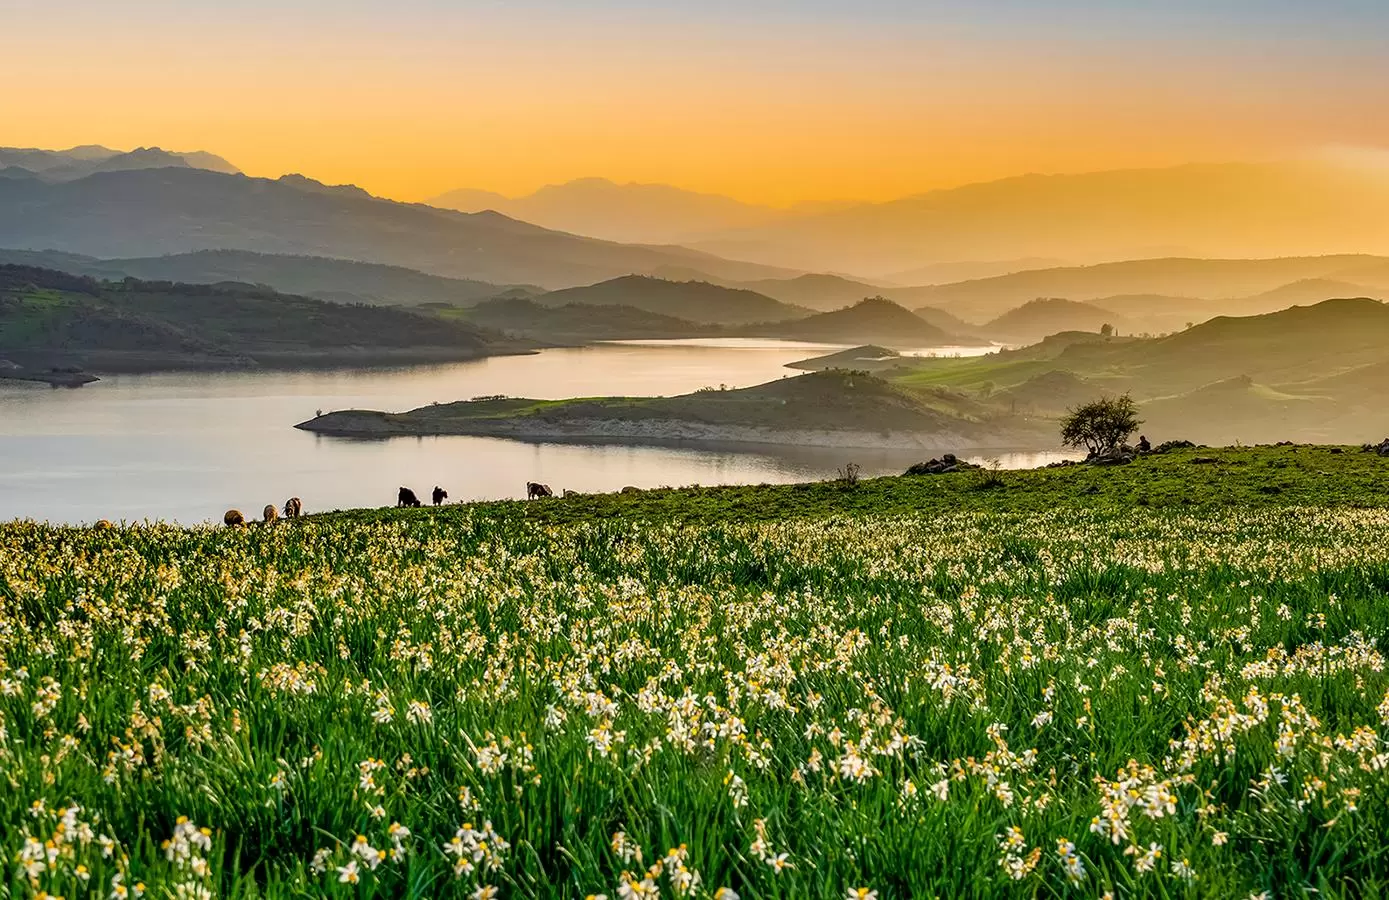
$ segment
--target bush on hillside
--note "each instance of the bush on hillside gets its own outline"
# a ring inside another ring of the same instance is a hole
[[[1061,422],[1061,438],[1066,446],[1086,449],[1090,456],[1098,456],[1115,451],[1137,431],[1142,422],[1137,415],[1137,405],[1127,393],[1119,397],[1103,398],[1070,410]]]

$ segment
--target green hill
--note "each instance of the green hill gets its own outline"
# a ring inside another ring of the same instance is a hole
[[[333,304],[263,289],[139,281],[103,282],[49,270],[16,266],[0,266],[0,356],[25,366],[74,365],[97,371],[137,371],[168,368],[264,365],[365,364],[473,358],[522,350],[527,345],[503,339],[464,323],[450,322],[390,308]]]
[[[343,303],[366,303],[376,305],[416,305],[424,303],[467,305],[517,288],[540,294],[540,289],[437,276],[402,267],[322,257],[281,255],[232,250],[211,250],[146,258],[106,259],[52,251],[0,250],[0,263],[35,266],[116,281],[127,277],[200,284],[235,283],[266,286],[281,292]]]
[[[1123,317],[1110,310],[1089,304],[1058,298],[1037,298],[979,327],[978,331],[996,341],[1031,344],[1049,335],[1073,331],[1100,331],[1103,325],[1110,324],[1122,333],[1132,331],[1132,325]]]
[[[862,300],[851,306],[793,321],[756,326],[753,331],[803,341],[856,344],[879,344],[899,349],[949,345],[975,342],[968,337],[949,334],[895,303],[879,296]]]
[[[545,306],[531,299],[498,298],[466,308],[444,311],[440,314],[492,329],[548,342],[569,341],[678,338],[722,333],[718,326],[701,325],[690,321],[623,305],[595,305],[575,303],[556,307]]]
[[[536,298],[537,302],[545,306],[582,305],[620,305],[702,324],[743,325],[804,317],[809,312],[750,290],[730,288],[701,281],[673,281],[638,275],[628,275],[591,285],[554,291]]]

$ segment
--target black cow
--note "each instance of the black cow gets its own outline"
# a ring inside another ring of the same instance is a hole
[[[448,492],[437,486],[433,489],[432,496],[432,501],[434,506],[439,506],[448,498]]]
[[[418,508],[422,506],[420,501],[411,489],[404,487],[400,487],[398,493],[397,507],[402,508],[407,507]]]

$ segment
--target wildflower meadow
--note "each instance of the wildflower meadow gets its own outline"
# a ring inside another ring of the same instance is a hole
[[[979,897],[1368,897],[1389,891],[1389,679],[1384,670],[1389,510],[1305,507],[1190,510],[1109,507],[1020,512],[909,513],[695,524],[617,517],[553,524],[465,506],[362,520],[327,517],[248,528],[0,526],[0,895],[18,897],[834,898]]]

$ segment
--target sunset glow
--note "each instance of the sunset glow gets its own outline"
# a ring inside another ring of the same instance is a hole
[[[1364,34],[1384,33],[1387,15],[1374,4],[1342,0],[1303,14],[1286,3],[1167,4],[1163,13],[1072,1],[1041,13],[1017,1],[978,4],[969,15],[940,4],[792,4],[788,3],[631,5],[613,0],[582,10],[538,3],[300,3],[288,11],[264,2],[230,20],[212,3],[21,2],[10,14],[9,68],[23,74],[1,103],[0,144],[49,147],[99,143],[123,149],[151,145],[218,152],[253,176],[297,171],[330,183],[353,182],[383,196],[420,201],[461,185],[515,194],[581,176],[664,183],[778,205],[849,198],[882,200],[932,188],[1016,174],[1282,157],[1334,146],[1389,147],[1389,60]]]

